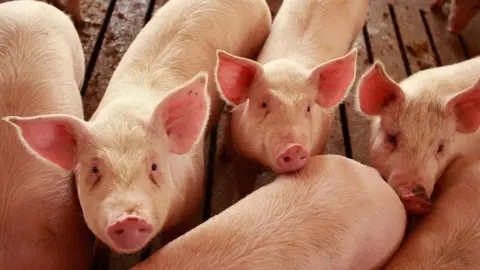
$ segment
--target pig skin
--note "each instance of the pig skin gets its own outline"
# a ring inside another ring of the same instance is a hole
[[[132,270],[170,269],[201,270],[213,269],[248,270],[303,270],[324,269],[347,270],[360,269],[364,270],[379,269],[386,262],[399,246],[403,238],[406,222],[406,215],[402,204],[394,192],[381,178],[377,171],[372,168],[341,156],[327,155],[312,157],[307,165],[296,174],[279,175],[275,181],[255,191],[229,208],[173,241],[146,260],[134,266]]]
[[[26,151],[16,133],[15,128],[4,121],[0,121],[0,268],[5,270],[28,269],[80,269],[88,269],[91,263],[93,248],[93,236],[88,229],[82,216],[71,171],[65,171],[51,166],[35,158],[30,151]],[[84,54],[79,37],[70,19],[57,9],[45,3],[32,1],[14,1],[0,4],[0,113],[2,117],[11,115],[22,116],[33,116],[39,114],[55,114],[60,113],[83,118],[83,112],[79,90],[82,84],[84,73]]]

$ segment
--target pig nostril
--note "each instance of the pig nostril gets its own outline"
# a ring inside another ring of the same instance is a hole
[[[287,156],[283,158],[284,162],[288,163],[289,161],[290,163],[291,158]]]
[[[144,232],[148,230],[144,228],[140,228],[139,230],[140,232]]]
[[[119,229],[115,231],[116,232],[114,233],[119,235],[124,233],[125,232],[124,229]]]
[[[305,160],[307,157],[306,156],[302,156],[301,155],[300,160]]]

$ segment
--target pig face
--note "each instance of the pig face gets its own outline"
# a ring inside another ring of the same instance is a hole
[[[357,50],[353,49],[349,54],[321,65],[311,70],[307,70],[297,63],[283,59],[270,62],[263,66],[251,60],[234,56],[222,51],[217,52],[216,80],[218,88],[224,100],[233,107],[232,129],[231,134],[237,139],[233,141],[247,157],[254,159],[278,173],[295,171],[306,165],[317,136],[315,132],[322,123],[322,117],[332,113],[331,109],[341,102],[346,95],[355,78]],[[329,132],[330,128],[328,125],[323,132]]]
[[[175,178],[184,172],[171,171],[171,162],[178,162],[179,155],[187,154],[190,150],[202,137],[209,114],[209,99],[206,86],[207,74],[202,72],[177,90],[166,96],[150,113],[149,117],[131,111],[121,114],[124,108],[119,105],[111,109],[111,117],[89,123],[69,115],[47,115],[32,117],[9,117],[3,118],[16,127],[17,133],[26,147],[41,159],[67,170],[75,170],[78,193],[86,223],[95,235],[118,253],[133,253],[144,247],[161,229],[169,212],[171,198],[175,196]]]
[[[476,130],[480,124],[480,109],[476,103],[480,101],[480,81],[467,89],[449,97],[441,97],[434,94],[430,91],[420,91],[414,96],[408,96],[397,83],[388,77],[381,62],[377,62],[362,77],[358,85],[357,95],[357,104],[360,111],[369,116],[373,116],[370,143],[370,155],[372,166],[376,167],[400,196],[408,212],[418,214],[428,213],[431,207],[430,198],[435,184],[443,171],[455,154],[454,142],[457,132],[470,133]]]

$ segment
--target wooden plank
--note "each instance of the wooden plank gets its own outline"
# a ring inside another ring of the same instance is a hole
[[[418,71],[436,66],[434,55],[431,49],[428,37],[420,14],[420,10],[416,7],[412,7],[406,3],[399,3],[394,6],[394,12],[400,33],[399,39],[403,39],[404,48],[403,48],[406,53],[409,65],[407,68],[407,72],[412,74]]]
[[[128,48],[130,44],[134,39],[143,26],[149,0],[136,0],[132,1],[119,1],[116,5],[108,28],[106,32],[103,44],[93,73],[88,85],[87,91],[84,97],[84,102],[85,118],[89,119],[96,109],[103,96],[112,75],[121,58]]]
[[[480,12],[476,17],[471,20],[469,24],[464,30],[461,34],[461,35],[463,39],[467,50],[470,57],[474,57],[480,55]]]
[[[84,0],[80,1],[81,5],[81,11],[86,23],[85,27],[78,32],[80,36],[85,54],[85,59],[87,63],[90,59],[95,46],[95,44],[99,36],[100,29],[102,25],[106,15],[107,10],[110,0]]]
[[[388,74],[397,82],[405,78],[406,74],[401,56],[401,54],[390,13],[388,6],[384,1],[376,0],[372,0],[369,4],[369,16],[367,22],[367,28],[374,58],[382,61]]]
[[[464,50],[457,36],[453,35],[447,31],[447,21],[444,15],[437,12],[433,12],[429,10],[424,10],[423,15],[428,25],[433,43],[434,52],[435,54],[435,49],[438,54],[440,65],[447,65],[459,62],[465,60],[466,58]]]
[[[357,59],[357,76],[356,81],[348,97],[345,102],[347,110],[347,116],[350,135],[350,140],[352,148],[352,157],[359,162],[366,164],[368,163],[368,149],[369,127],[369,120],[365,117],[355,110],[355,94],[358,81],[363,73],[367,70],[371,63],[370,63],[367,50],[365,42],[365,36],[361,33],[353,46],[359,48]]]

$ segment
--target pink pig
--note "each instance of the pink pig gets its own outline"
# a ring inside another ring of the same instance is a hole
[[[33,118],[10,118],[11,122],[18,127],[26,146],[40,158],[68,170],[75,169],[79,197],[88,227],[103,242],[118,253],[133,253],[142,249],[158,233],[186,229],[202,202],[204,183],[204,136],[221,111],[222,103],[207,72],[213,73],[216,49],[224,49],[244,55],[253,54],[259,50],[270,29],[271,19],[266,1],[250,0],[174,0],[165,4],[141,31],[130,46],[114,73],[99,107],[89,122],[68,115],[46,115]],[[40,137],[38,133],[46,134]]]
[[[5,270],[30,269],[73,270],[89,269],[92,261],[94,237],[88,229],[81,214],[71,170],[64,170],[50,166],[35,158],[35,154],[26,150],[14,127],[5,121],[0,121],[0,269]],[[78,35],[70,19],[63,13],[50,5],[41,2],[14,1],[0,4],[0,117],[9,121],[19,118],[27,119],[38,114],[60,114],[83,119],[83,112],[79,88],[82,84],[85,69],[83,49]],[[48,144],[51,130],[39,128],[23,130],[28,137],[36,137],[39,144]],[[59,126],[58,132],[62,132],[63,128]]]
[[[458,34],[468,25],[471,20],[480,10],[480,0],[452,0],[452,5],[450,13],[448,20],[448,31],[453,33]],[[437,10],[441,10],[447,0],[435,0],[435,2],[432,6],[432,9]]]
[[[480,101],[480,56],[455,64],[421,71],[397,84],[387,75],[381,62],[377,61],[359,80],[357,94],[357,106],[362,113],[372,118],[370,145],[370,156],[372,165],[377,168],[399,195],[403,201],[408,212],[422,214],[430,211],[431,204],[429,198],[434,189],[435,182],[453,157],[459,153],[471,154],[480,156],[480,133],[476,132],[480,124],[480,109],[477,105]]]
[[[367,13],[368,0],[284,0],[273,24],[271,33],[258,58],[258,62],[232,55],[223,51],[218,51],[216,75],[219,90],[224,100],[233,107],[230,122],[227,128],[227,150],[232,157],[237,172],[238,192],[239,199],[254,189],[255,174],[267,167],[277,173],[290,172],[300,169],[308,162],[309,156],[322,153],[329,136],[336,106],[345,98],[355,78],[357,50],[349,51],[353,42],[364,25]]]
[[[401,270],[406,269],[413,270],[436,269],[480,269],[480,214],[479,210],[480,200],[480,159],[471,157],[463,157],[454,161],[446,170],[440,179],[433,196],[434,206],[431,213],[423,218],[417,225],[413,232],[409,234],[402,245],[384,269],[389,270]]]
[[[211,269],[236,269],[240,270],[267,269],[339,269],[380,269],[398,248],[403,238],[406,225],[406,215],[402,204],[394,192],[381,178],[377,171],[372,168],[341,156],[327,155],[312,157],[307,165],[296,174],[281,175],[273,182],[257,190],[227,209],[173,241],[155,253],[145,261],[136,265],[132,270],[155,269],[169,270],[188,269],[206,270]]]

